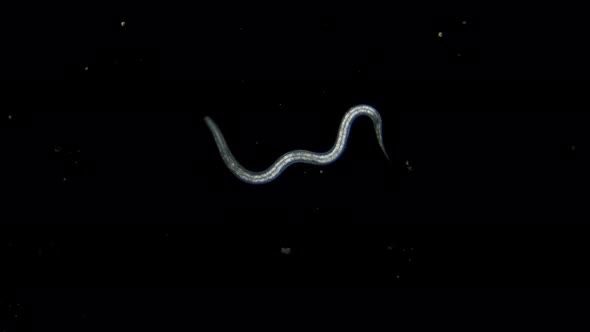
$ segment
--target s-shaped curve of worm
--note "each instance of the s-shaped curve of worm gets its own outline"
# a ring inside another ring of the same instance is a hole
[[[296,150],[286,153],[267,169],[261,172],[255,172],[245,169],[235,158],[231,152],[223,135],[218,127],[210,117],[206,116],[204,120],[206,124],[212,133],[217,146],[224,162],[231,172],[239,179],[250,184],[263,184],[268,183],[274,180],[286,169],[290,166],[296,163],[306,163],[316,165],[326,165],[334,162],[340,157],[345,149],[352,124],[354,120],[360,116],[368,116],[373,122],[379,145],[388,160],[390,159],[384,147],[382,131],[382,119],[378,111],[372,107],[367,105],[359,105],[352,108],[346,113],[341,121],[340,126],[335,145],[328,151],[324,153],[319,153],[302,150]]]

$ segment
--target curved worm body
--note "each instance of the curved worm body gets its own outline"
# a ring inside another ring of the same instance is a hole
[[[366,105],[359,105],[350,109],[344,116],[341,122],[337,137],[336,142],[332,149],[324,153],[317,153],[304,150],[295,150],[287,153],[282,156],[266,170],[261,172],[255,172],[245,169],[235,158],[231,152],[219,128],[211,118],[207,116],[203,119],[211,131],[224,162],[231,172],[239,179],[250,184],[263,184],[268,183],[274,180],[286,169],[290,166],[296,163],[306,163],[316,165],[326,165],[334,162],[340,157],[346,146],[353,121],[360,116],[368,116],[373,122],[378,142],[386,157],[389,161],[389,157],[384,147],[382,129],[382,119],[378,111],[371,107]]]

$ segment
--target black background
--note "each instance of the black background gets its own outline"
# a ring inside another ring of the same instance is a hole
[[[47,330],[127,330],[131,329],[262,328],[396,327],[401,317],[421,326],[457,322],[502,327],[504,317],[561,326],[583,312],[589,249],[587,238],[588,143],[585,86],[576,81],[539,80],[585,78],[587,71],[582,12],[570,7],[477,7],[458,3],[381,5],[365,2],[317,6],[297,3],[276,5],[219,3],[215,5],[86,2],[82,4],[17,4],[5,11],[1,76],[10,80],[2,92],[1,130],[3,211],[0,230],[2,285],[0,328],[10,331]],[[325,167],[296,164],[268,186],[249,186],[229,174],[202,119],[207,114],[218,123],[237,159],[250,170],[263,170],[282,154],[293,149],[328,150],[333,144],[340,119],[349,108],[361,103],[373,105],[383,115],[385,144],[392,162],[383,158],[369,119],[355,121],[347,150],[338,162]],[[22,79],[61,79],[56,82],[15,82]],[[557,306],[569,316],[556,315]]]

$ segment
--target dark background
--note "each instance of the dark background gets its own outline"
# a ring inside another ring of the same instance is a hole
[[[472,330],[475,323],[491,329],[504,328],[503,317],[560,328],[584,311],[590,247],[587,240],[588,137],[584,84],[570,79],[587,76],[583,11],[564,5],[557,7],[474,6],[457,3],[382,5],[367,2],[314,5],[299,3],[190,5],[178,3],[127,3],[41,4],[20,2],[4,10],[1,74],[6,83],[2,96],[0,127],[2,214],[0,229],[2,287],[0,329],[8,331],[66,330],[192,329],[213,326],[219,329],[267,328],[396,327],[402,319],[418,326],[460,322]],[[386,148],[393,161],[389,164],[379,149],[370,121],[361,117],[354,125],[347,150],[338,162],[325,167],[296,164],[267,186],[250,186],[234,178],[226,168],[202,119],[207,114],[218,123],[237,159],[250,170],[263,170],[282,154],[295,148],[322,152],[332,147],[341,116],[352,106],[369,103],[382,113]],[[49,82],[16,81],[47,78]]]

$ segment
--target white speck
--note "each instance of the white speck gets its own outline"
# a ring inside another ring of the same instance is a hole
[[[443,32],[438,32],[438,37],[441,38],[443,37]]]
[[[257,141],[254,143],[257,145],[260,143]]]
[[[282,247],[284,248],[281,248],[281,253],[285,255],[289,255],[291,252],[291,248],[286,247]]]
[[[396,278],[399,279],[400,277],[399,273],[397,276],[396,274]]]
[[[67,180],[68,179],[64,177],[63,180],[63,182],[66,182]]]
[[[467,23],[466,19],[465,21],[464,19],[462,22],[463,25],[466,25]]]
[[[11,120],[12,120],[12,115],[8,115],[8,119]]]
[[[322,174],[323,174],[323,170],[320,170],[319,173]]]
[[[460,57],[461,55],[461,53],[458,53],[457,56]]]
[[[126,26],[126,22],[124,21],[122,21],[121,24],[122,27],[125,27]]]
[[[319,211],[319,207],[316,207],[315,210],[318,211]]]
[[[84,68],[85,71],[88,71],[89,69],[88,65],[87,67],[86,65]]]

